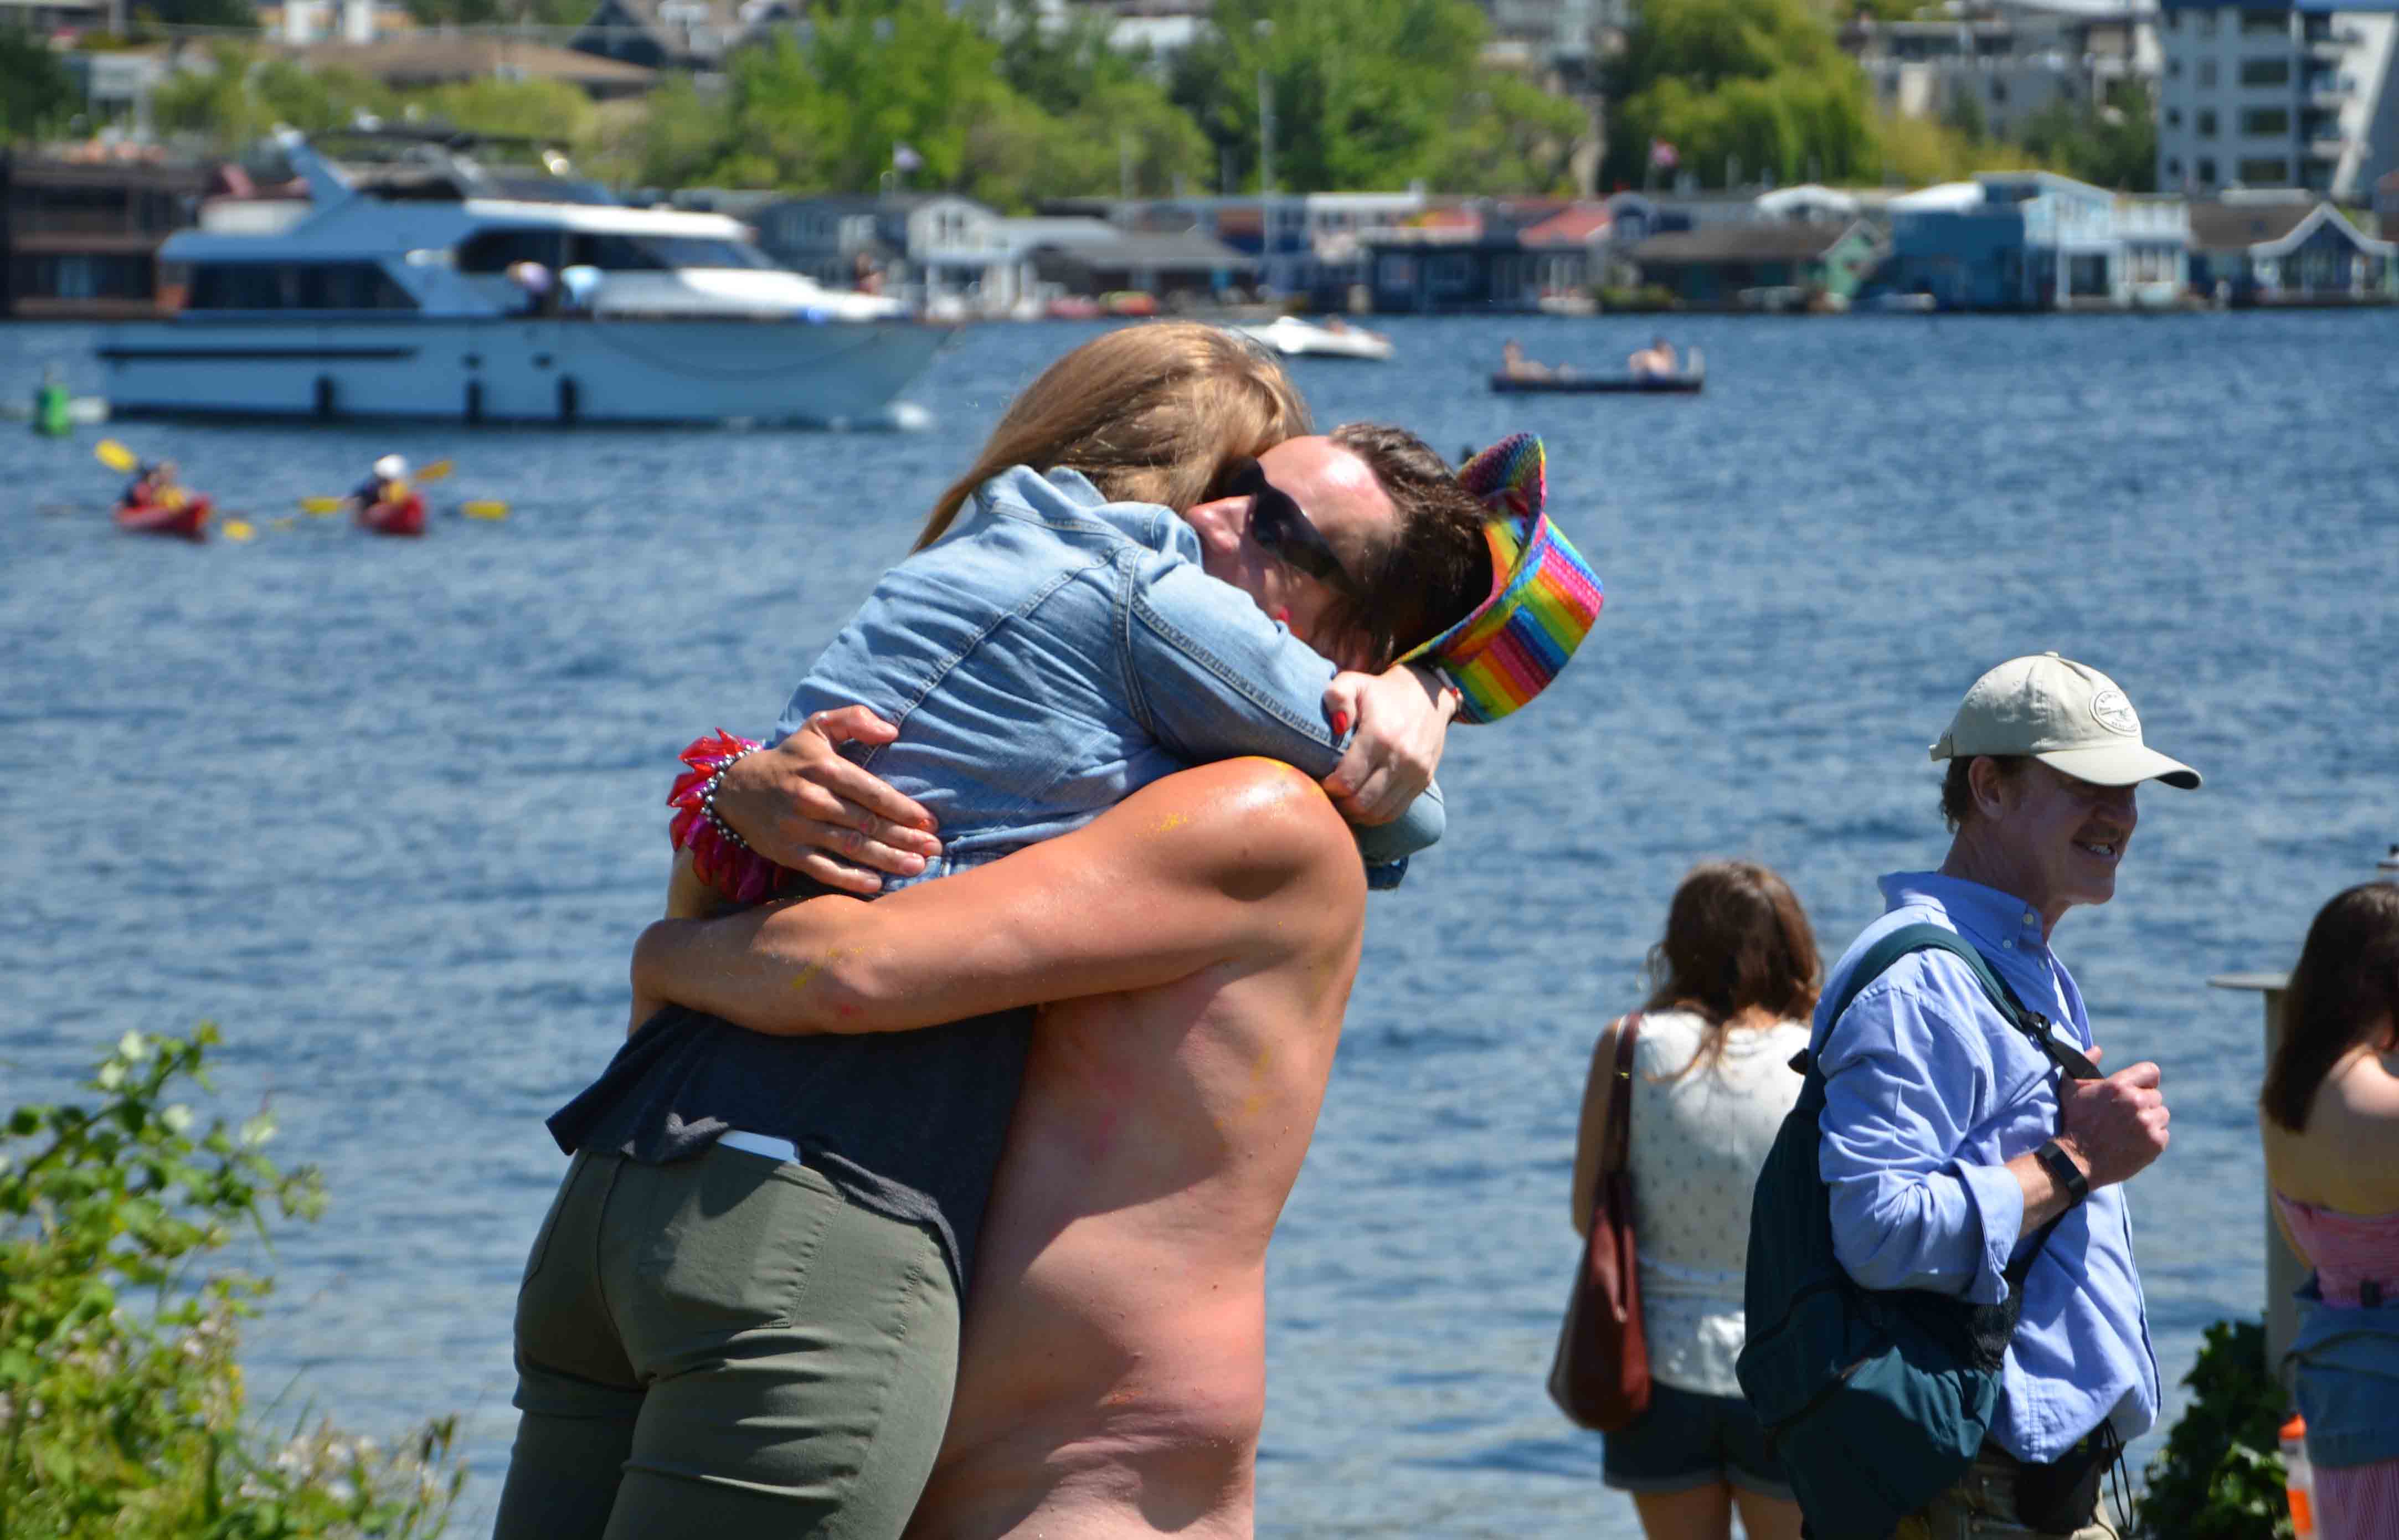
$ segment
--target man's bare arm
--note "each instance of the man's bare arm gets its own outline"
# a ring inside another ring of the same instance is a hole
[[[1145,789],[1084,829],[979,868],[868,902],[835,896],[764,907],[713,921],[662,921],[645,932],[634,953],[635,996],[685,1005],[757,1031],[782,1033],[901,1031],[936,1025],[1013,1006],[1164,985],[1223,964],[1267,966],[1320,940],[1326,925],[1357,925],[1362,874],[1348,828],[1315,784],[1290,766],[1254,758],[1201,766]]]

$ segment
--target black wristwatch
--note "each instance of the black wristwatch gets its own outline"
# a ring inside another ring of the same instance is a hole
[[[2034,1152],[2039,1161],[2067,1194],[2070,1206],[2081,1203],[2088,1197],[2090,1189],[2088,1180],[2077,1164],[2055,1139],[2050,1139]]]

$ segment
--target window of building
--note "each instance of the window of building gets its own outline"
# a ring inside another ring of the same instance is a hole
[[[2241,30],[2243,35],[2287,35],[2289,29],[2289,12],[2283,10],[2244,9],[2241,14]]]
[[[2166,180],[2170,182],[2178,181],[2182,174],[2182,164],[2177,157],[2168,157],[2165,167]]]
[[[2008,100],[2008,88],[2005,80],[1994,77],[1989,84],[1989,93],[1991,101],[1995,104],[2005,103]]]
[[[2248,109],[2241,115],[2241,127],[2243,134],[2253,136],[2281,136],[2289,133],[2291,120],[2288,109],[2281,107]]]
[[[2196,172],[2198,181],[2203,184],[2213,186],[2218,182],[2216,162],[2211,157],[2202,157],[2196,163]]]
[[[2245,158],[2237,163],[2238,181],[2252,186],[2282,186],[2290,183],[2288,162],[2281,158]]]
[[[2195,124],[2195,131],[2201,138],[2215,138],[2217,131],[2217,115],[2213,109],[2202,109],[2196,114]]]
[[[2180,109],[2171,107],[2164,110],[2163,118],[2165,127],[2171,129],[2178,129],[2182,125],[2182,114]]]
[[[2212,38],[2216,35],[2217,19],[2215,9],[2202,10],[2198,15],[2197,32],[2202,38]]]
[[[2167,10],[2164,17],[2165,27],[2168,32],[2179,32],[2180,13],[2175,10]]]
[[[2240,81],[2243,87],[2278,87],[2286,85],[2290,78],[2290,61],[2281,58],[2245,60],[2241,63]]]
[[[2202,88],[2213,88],[2217,84],[2218,71],[2216,61],[2211,59],[2199,61],[2197,75],[2197,85]]]
[[[2179,78],[2182,73],[2182,61],[2178,57],[2167,61],[2165,70],[2168,78]],[[2170,16],[2179,13],[2168,12]]]

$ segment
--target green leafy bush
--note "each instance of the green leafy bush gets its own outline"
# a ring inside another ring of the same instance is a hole
[[[299,1427],[278,1443],[247,1425],[236,1325],[270,1284],[262,1277],[197,1265],[246,1225],[265,1236],[268,1206],[284,1218],[314,1219],[324,1199],[313,1168],[281,1172],[260,1154],[275,1128],[264,1112],[232,1129],[219,1119],[196,1135],[196,1113],[175,1098],[186,1080],[208,1087],[201,1059],[219,1034],[204,1022],[189,1039],[126,1033],[88,1082],[97,1104],[23,1105],[0,1128],[0,1535],[11,1540],[107,1534],[142,1540],[265,1540],[320,1535],[415,1537],[440,1532],[464,1479],[450,1456],[454,1422],[433,1422],[391,1452],[323,1425]]]
[[[2257,1321],[2220,1321],[2209,1327],[2197,1362],[2182,1383],[2195,1397],[2168,1437],[2166,1448],[2148,1467],[2135,1533],[2156,1540],[2289,1540],[2294,1533],[2284,1492],[2285,1470],[2279,1454],[2279,1430],[2285,1418],[2284,1390],[2266,1368],[2263,1325]]]

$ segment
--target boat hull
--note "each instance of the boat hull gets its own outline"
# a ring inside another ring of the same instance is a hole
[[[190,497],[174,506],[152,505],[129,507],[121,506],[115,512],[116,527],[129,533],[171,536],[199,542],[206,539],[206,526],[212,502],[207,495]]]
[[[360,509],[357,520],[362,527],[376,534],[398,536],[420,536],[425,533],[426,521],[425,503],[421,494],[412,492],[402,498],[373,504]]]
[[[110,408],[118,416],[175,415],[559,424],[724,423],[842,425],[883,421],[897,396],[923,371],[951,332],[913,321],[811,323],[776,320],[528,318],[275,321],[197,319],[127,324],[109,330],[97,351],[106,370]]]
[[[1572,394],[1698,394],[1703,389],[1704,376],[1524,377],[1494,374],[1489,384],[1492,391],[1506,394],[1551,393]]]

